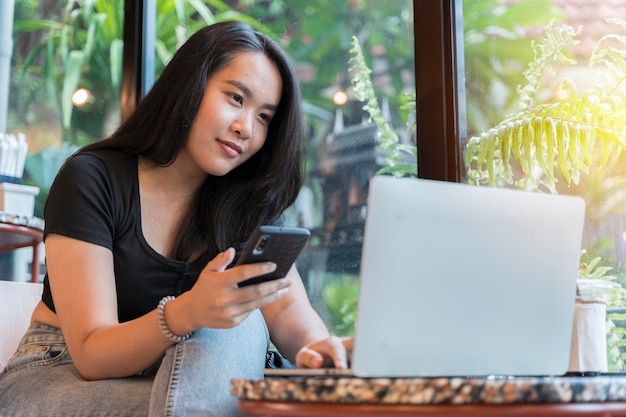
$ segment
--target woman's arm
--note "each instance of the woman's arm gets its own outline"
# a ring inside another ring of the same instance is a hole
[[[135,320],[122,324],[118,323],[116,289],[114,277],[112,252],[107,248],[75,239],[53,234],[46,238],[46,260],[51,289],[59,322],[71,355],[79,373],[86,379],[101,379],[135,374],[156,362],[172,342],[163,336],[159,327],[156,310]]]
[[[272,340],[281,352],[288,358],[295,360],[299,367],[305,367],[316,368],[324,366],[334,366],[338,368],[347,368],[352,346],[352,339],[345,339],[331,336],[325,324],[313,308],[310,303],[300,276],[295,267],[292,267],[287,276],[293,283],[287,295],[277,301],[262,308],[270,333]]]
[[[85,379],[102,379],[134,375],[156,362],[172,343],[162,332],[159,326],[156,308],[139,318],[120,324],[118,320],[116,287],[114,276],[112,253],[107,248],[75,239],[53,234],[46,237],[46,257],[49,279],[58,319],[76,368]],[[234,250],[228,250],[211,261],[203,271],[194,287],[168,304],[165,310],[165,318],[169,328],[176,334],[183,335],[202,327],[224,328],[237,325],[254,309],[275,301],[286,293],[284,289],[290,285],[289,280],[278,280],[250,288],[237,289],[237,283],[245,279],[268,272],[272,265],[266,264],[251,264],[224,271],[234,257]]]

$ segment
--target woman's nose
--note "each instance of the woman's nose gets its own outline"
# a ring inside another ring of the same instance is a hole
[[[232,126],[232,130],[239,138],[244,139],[248,139],[251,134],[251,126],[252,124],[249,116],[243,113],[240,117],[235,120]]]

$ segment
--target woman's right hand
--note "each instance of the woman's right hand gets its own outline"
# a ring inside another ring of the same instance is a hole
[[[269,262],[241,265],[226,270],[234,259],[235,253],[234,249],[230,248],[218,255],[205,266],[193,288],[168,304],[166,311],[166,321],[172,332],[182,335],[202,327],[215,328],[230,328],[239,324],[253,311],[277,300],[286,294],[292,282],[288,277],[257,284],[242,287],[238,287],[238,283],[250,278],[272,272],[277,266],[273,263]]]

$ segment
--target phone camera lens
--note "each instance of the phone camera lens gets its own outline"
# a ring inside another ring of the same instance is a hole
[[[269,236],[267,235],[265,235],[260,238],[256,247],[256,251],[258,252],[262,252],[267,244],[268,240],[269,242]]]

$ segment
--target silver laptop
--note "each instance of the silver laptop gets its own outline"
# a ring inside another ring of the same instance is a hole
[[[397,377],[562,375],[567,372],[577,278],[585,209],[584,199],[577,197],[478,187],[448,182],[375,176],[370,183],[361,267],[361,283],[354,348],[350,373],[359,377]],[[303,374],[334,374],[333,370],[313,370]]]

